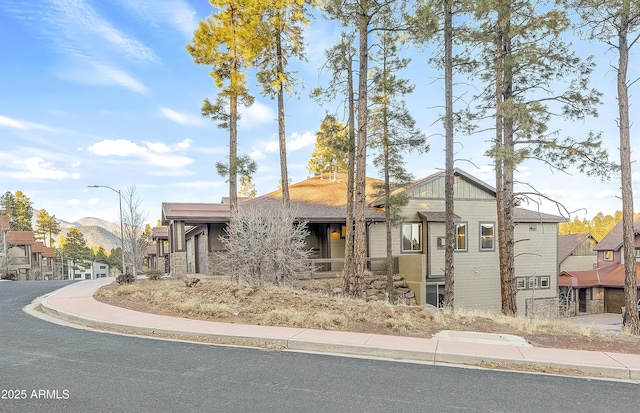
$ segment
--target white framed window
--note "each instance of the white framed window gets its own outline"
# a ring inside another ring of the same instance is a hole
[[[525,279],[520,277],[521,278],[516,278],[516,287],[519,291],[520,290],[526,289],[526,281]]]
[[[455,249],[459,251],[467,250],[467,224],[465,223],[459,223],[461,224],[456,224],[456,247]]]
[[[494,227],[495,227],[494,223],[480,223],[480,251],[494,251]]]
[[[402,243],[401,247],[403,252],[417,252],[422,251],[422,223],[403,223],[402,226],[402,234],[401,232]]]
[[[546,276],[544,277],[540,277],[540,288],[545,289],[549,289],[550,287],[550,277]]]
[[[613,261],[613,257],[614,253],[612,250],[607,250],[609,251],[604,251],[604,261]]]
[[[528,288],[530,289],[534,289],[538,287],[538,278],[536,277],[529,277],[528,280]]]
[[[436,245],[439,250],[445,249],[446,245],[446,238],[443,236],[438,236],[436,239]]]

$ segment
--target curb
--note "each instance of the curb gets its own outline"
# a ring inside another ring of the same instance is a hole
[[[289,338],[272,338],[260,336],[184,331],[128,325],[94,319],[70,313],[52,306],[47,299],[58,291],[55,291],[38,299],[43,312],[51,316],[76,324],[91,328],[104,328],[124,333],[139,334],[152,337],[156,334],[170,335],[188,339],[206,338],[224,340],[236,340],[248,342],[278,345],[289,351],[313,352],[338,355],[371,357],[410,362],[417,362],[433,364],[461,365],[486,367],[486,364],[502,364],[522,367],[526,369],[514,371],[527,372],[526,367],[546,368],[562,370],[578,371],[586,375],[576,377],[628,380],[640,382],[640,369],[621,367],[582,364],[577,362],[573,364],[554,361],[505,358],[486,355],[451,353],[439,351],[437,346],[428,350],[412,349],[366,344],[349,344],[296,338],[297,334]],[[306,329],[302,331],[314,331]]]

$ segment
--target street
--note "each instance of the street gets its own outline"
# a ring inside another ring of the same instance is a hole
[[[336,356],[197,344],[115,335],[58,325],[28,315],[21,309],[38,296],[66,285],[68,281],[0,282],[0,392],[0,412],[347,412],[460,412],[473,411],[514,412],[596,411],[636,412],[639,386],[632,383],[485,370]]]

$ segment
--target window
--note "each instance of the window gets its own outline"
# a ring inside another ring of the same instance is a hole
[[[531,290],[546,289],[550,289],[550,284],[551,276],[530,276],[528,277],[516,277],[516,286],[517,290]]]
[[[548,277],[540,277],[540,288],[550,288],[550,278]]]
[[[402,252],[416,252],[422,250],[421,244],[422,232],[422,224],[418,223],[406,223],[402,225]]]
[[[494,223],[480,223],[480,250],[485,251],[494,250]]]
[[[613,251],[609,250],[604,252],[604,261],[612,261],[613,259]]]
[[[467,248],[466,237],[466,227],[467,227],[466,223],[462,223],[464,224],[457,224],[456,227],[456,250],[466,250]]]
[[[446,245],[446,238],[442,236],[438,236],[436,240],[437,249],[442,250],[440,249],[445,249]]]

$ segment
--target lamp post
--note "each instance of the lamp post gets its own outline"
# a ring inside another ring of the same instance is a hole
[[[125,271],[125,265],[124,238],[123,223],[122,204],[122,200],[121,191],[113,188],[109,186],[101,185],[91,185],[87,187],[94,188],[105,188],[109,189],[118,194],[119,198],[120,218],[121,240],[121,245],[122,267],[122,274],[124,279]]]

